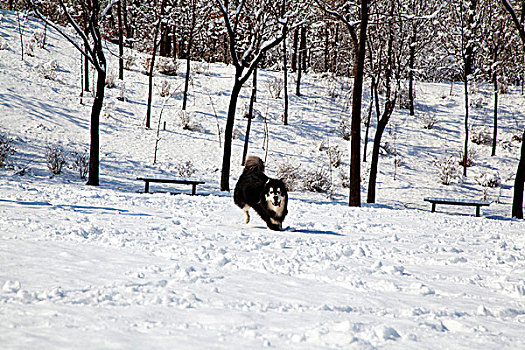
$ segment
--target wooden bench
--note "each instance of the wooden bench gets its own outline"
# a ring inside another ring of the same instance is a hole
[[[196,193],[196,187],[198,184],[202,184],[206,183],[204,181],[200,181],[183,179],[166,179],[156,178],[142,177],[138,177],[137,180],[141,180],[145,182],[145,193],[149,193],[149,188],[150,182],[158,183],[162,183],[183,184],[192,185],[192,191],[191,195],[195,195]]]
[[[425,201],[432,203],[432,212],[435,212],[437,204],[454,205],[465,206],[476,206],[476,217],[480,217],[480,210],[481,206],[488,206],[491,204],[487,201],[478,200],[464,199],[459,199],[441,198],[425,197],[424,200]]]

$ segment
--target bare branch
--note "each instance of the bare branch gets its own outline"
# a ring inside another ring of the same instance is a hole
[[[514,9],[511,5],[508,0],[502,0],[503,5],[509,13],[510,14],[515,25],[519,33],[521,39],[524,45],[525,45],[525,29],[524,25],[525,11],[525,0],[523,1],[522,6],[522,10],[521,23]]]
[[[356,25],[360,23],[359,21],[353,22],[351,22],[337,11],[329,9],[327,4],[323,3],[319,0],[315,0],[315,1],[320,9],[321,9],[331,16],[336,18],[342,22],[346,26],[350,33],[351,38],[354,45],[355,50],[358,50],[357,49],[359,42],[356,32]]]
[[[224,18],[225,25],[227,29],[230,41],[230,53],[234,64],[238,70],[241,66],[235,48],[235,31],[232,29],[231,24],[229,17],[227,7],[226,9],[225,5],[222,0],[217,0],[218,5],[221,12]]]
[[[51,21],[46,18],[39,10],[34,7],[33,11],[37,16],[38,17],[48,25],[54,29],[74,46],[91,64],[95,65],[95,61],[94,63],[91,53],[91,50],[87,51],[85,50],[67,34],[57,25]],[[89,46],[85,48],[89,48]]]

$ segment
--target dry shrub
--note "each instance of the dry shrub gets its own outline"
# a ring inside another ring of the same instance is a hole
[[[331,187],[331,182],[327,171],[324,167],[320,167],[313,170],[308,171],[305,176],[303,181],[305,189],[312,192],[317,192],[324,193],[330,191]]]
[[[2,134],[0,134],[0,168],[5,168],[7,164],[7,161],[9,157],[15,154],[15,149],[13,144],[13,140]]]
[[[296,165],[288,160],[278,165],[277,177],[283,180],[285,184],[288,191],[294,191],[300,188],[301,181],[300,172],[299,174],[300,164]]]
[[[53,175],[61,174],[63,168],[66,164],[66,156],[65,152],[61,146],[55,145],[51,145],[47,147],[45,156],[47,162],[47,166]]]
[[[448,185],[455,179],[459,178],[460,174],[458,166],[457,167],[458,162],[456,158],[451,155],[445,155],[440,158],[435,160],[434,161],[434,166],[437,168],[440,181],[441,184]]]

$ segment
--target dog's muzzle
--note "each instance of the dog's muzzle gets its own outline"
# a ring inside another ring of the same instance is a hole
[[[278,196],[275,196],[272,204],[277,207],[280,207],[281,203],[281,201]]]

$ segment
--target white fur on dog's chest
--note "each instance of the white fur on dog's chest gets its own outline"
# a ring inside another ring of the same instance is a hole
[[[268,203],[268,208],[272,210],[276,215],[278,217],[282,217],[284,209],[284,204],[282,201],[280,206],[274,206],[269,200]]]

